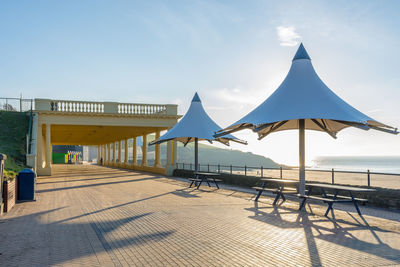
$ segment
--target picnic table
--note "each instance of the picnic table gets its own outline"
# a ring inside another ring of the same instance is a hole
[[[191,180],[190,188],[193,185],[197,186],[197,190],[204,181],[207,182],[208,186],[211,187],[210,182],[210,181],[214,182],[214,183],[219,190],[218,182],[222,182],[222,180],[216,178],[221,174],[216,173],[204,172],[198,172],[195,174],[195,178],[189,178],[190,182]]]
[[[306,195],[297,195],[303,199],[300,205],[299,210],[303,208],[305,204],[307,199],[311,199],[318,200],[322,201],[328,204],[328,207],[325,214],[326,217],[331,209],[333,212],[333,203],[351,202],[353,203],[359,215],[362,215],[359,208],[357,202],[365,203],[369,200],[360,198],[355,198],[353,194],[355,192],[372,192],[376,191],[375,189],[363,188],[359,187],[336,185],[330,184],[310,183],[306,183],[306,187],[308,188]],[[311,195],[312,191],[316,188],[320,188],[322,192],[322,196]],[[326,193],[326,189],[333,190],[333,194]],[[347,192],[349,195],[339,195],[340,192]]]
[[[263,192],[267,191],[277,195],[276,196],[274,200],[273,205],[275,205],[279,199],[280,198],[282,198],[284,202],[286,200],[285,195],[286,194],[295,194],[299,193],[297,187],[299,182],[295,180],[284,179],[270,178],[263,178],[261,179],[262,183],[261,187],[254,187],[252,188],[257,190],[258,192],[256,196],[255,201],[258,201],[259,198]],[[266,187],[267,184],[271,184],[273,188],[269,187]],[[295,188],[292,187],[294,186]]]

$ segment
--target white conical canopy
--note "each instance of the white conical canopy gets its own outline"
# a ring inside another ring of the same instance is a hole
[[[313,67],[310,58],[302,43],[297,51],[288,74],[277,90],[260,105],[247,115],[222,131],[229,133],[246,128],[251,128],[258,133],[260,139],[272,132],[299,128],[299,119],[305,119],[305,129],[313,130],[324,131],[335,137],[337,132],[347,127],[352,126],[358,127],[366,130],[370,129],[374,129],[392,133],[397,133],[396,129],[379,122],[362,113],[348,104],[327,87],[324,83],[318,76]]]
[[[195,93],[190,106],[187,112],[181,120],[172,128],[166,133],[158,139],[150,143],[152,145],[157,144],[171,140],[176,140],[181,142],[185,144],[195,141],[196,137],[199,141],[206,140],[212,143],[212,141],[217,141],[227,145],[229,144],[229,141],[234,141],[240,143],[246,144],[246,142],[239,139],[231,135],[226,135],[222,137],[215,138],[214,133],[222,129],[208,116],[203,107],[200,99],[197,93]]]
[[[390,133],[397,134],[397,129],[378,122],[349,105],[326,86],[316,73],[312,65],[311,60],[303,45],[301,43],[295,56],[288,74],[277,90],[260,105],[247,115],[235,123],[219,132],[214,136],[219,137],[242,129],[249,128],[258,133],[259,139],[261,139],[273,132],[292,129],[299,129],[299,194],[305,195],[305,129],[313,130],[324,131],[336,139],[336,133],[345,128],[351,126],[357,127],[365,130],[374,129]]]

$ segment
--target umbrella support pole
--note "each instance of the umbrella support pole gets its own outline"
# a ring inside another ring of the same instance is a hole
[[[305,194],[305,120],[300,118],[299,123],[299,194],[302,196],[306,195]]]
[[[198,138],[195,138],[195,147],[194,151],[195,155],[194,154],[195,158],[195,176],[197,179],[198,167]]]

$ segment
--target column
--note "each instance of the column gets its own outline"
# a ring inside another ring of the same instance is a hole
[[[147,166],[147,135],[145,134],[141,137],[143,138],[142,141],[143,139],[142,148],[142,167]]]
[[[51,168],[51,134],[51,124],[46,124],[46,168]]]
[[[172,146],[171,141],[168,141],[167,144],[167,156],[166,167],[170,166],[171,164],[172,159],[171,158]]]
[[[155,160],[154,167],[157,168],[161,168],[161,160],[160,153],[161,149],[160,148],[160,144],[156,144],[155,147]],[[157,131],[155,136],[156,140],[158,140],[160,136],[160,131]]]
[[[165,168],[166,168],[166,175],[169,176],[173,175],[173,169],[171,164],[173,159],[172,158],[172,141],[168,141],[167,144],[167,160]]]
[[[101,145],[98,145],[98,152],[97,161],[97,165],[100,165],[101,151]]]
[[[106,165],[107,161],[107,144],[104,144],[103,147],[103,153],[104,151],[103,156],[103,165]]]
[[[171,165],[174,167],[172,168],[176,168],[177,156],[178,155],[177,144],[178,142],[175,140],[173,140],[172,143],[172,161]]]
[[[124,165],[127,165],[128,163],[128,139],[125,139],[124,142]]]
[[[39,170],[45,167],[43,165],[44,162],[43,157],[44,153],[43,148],[43,142],[42,125],[40,124],[38,124],[37,129],[36,139],[37,155],[37,160],[36,164],[37,164],[36,168]]]
[[[116,142],[114,142],[112,143],[113,149],[113,154],[112,152],[113,156],[113,157],[112,161],[114,167],[116,163]]]
[[[107,165],[110,165],[111,161],[110,159],[112,158],[110,158],[111,154],[110,147],[110,143],[108,143],[107,146]]]
[[[137,164],[137,142],[136,137],[133,137],[133,144],[132,159],[132,163],[130,164],[135,165]]]
[[[118,164],[120,167],[122,163],[121,156],[121,150],[122,152],[121,145],[121,140],[119,140],[118,143]]]

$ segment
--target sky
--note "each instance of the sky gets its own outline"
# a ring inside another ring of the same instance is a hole
[[[194,93],[198,92],[208,114],[222,127],[226,127],[243,117],[265,100],[280,84],[287,74],[299,43],[303,43],[319,76],[331,89],[348,103],[376,120],[395,127],[400,127],[400,78],[398,64],[400,60],[400,3],[396,1],[175,1],[111,1],[107,0],[50,1],[0,1],[0,97],[46,98],[137,103],[178,104],[178,111],[182,116],[187,110]],[[336,141],[325,133],[306,131],[306,162],[309,166],[316,156],[400,155],[400,137],[380,132],[349,128],[340,132]],[[266,156],[280,163],[294,165],[298,164],[298,131],[275,132],[259,142],[255,133],[245,130],[234,135],[249,142],[247,146],[233,144],[230,148],[243,150]]]

